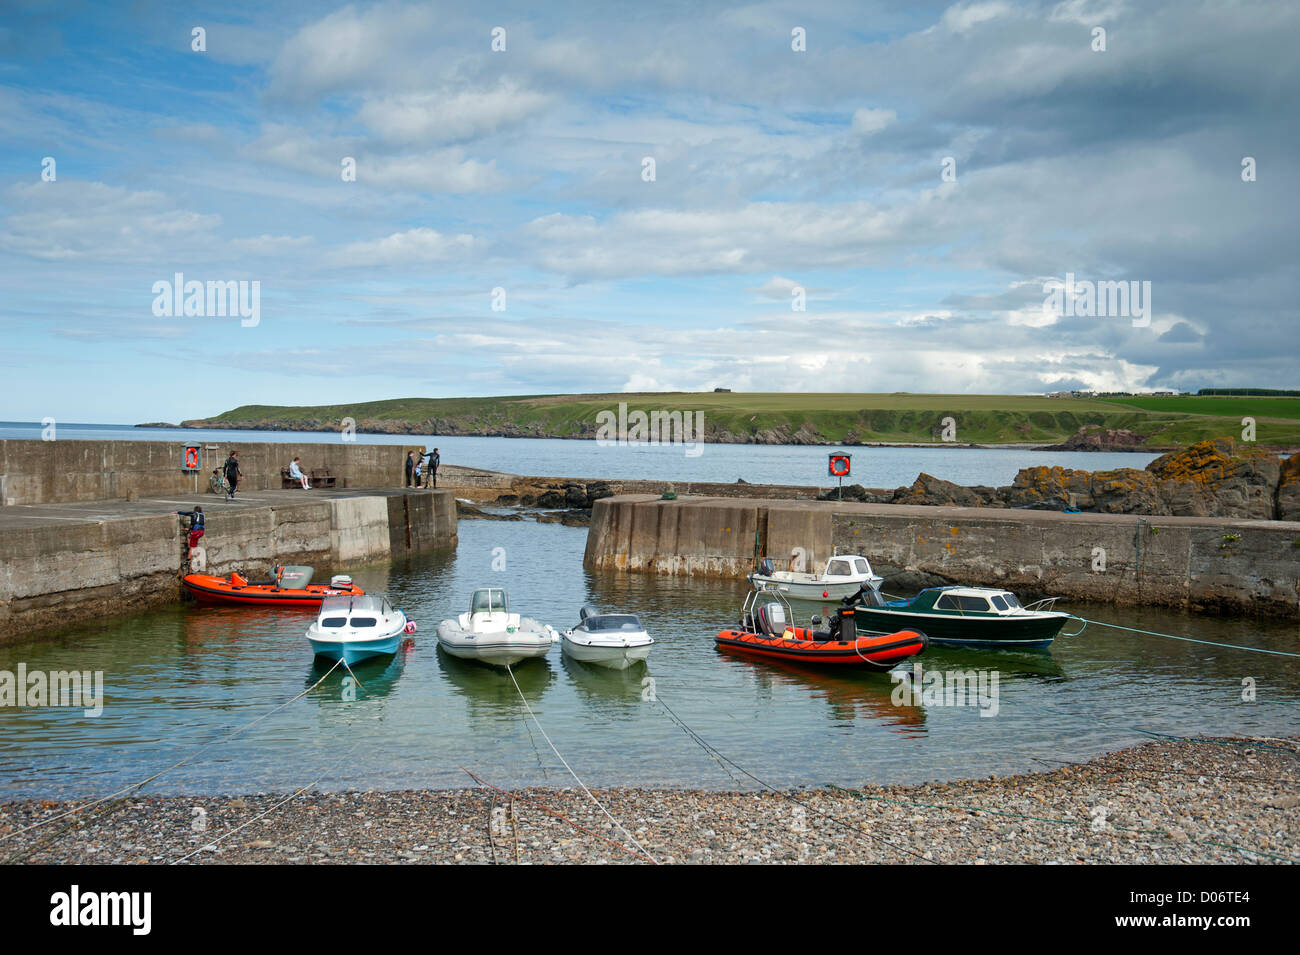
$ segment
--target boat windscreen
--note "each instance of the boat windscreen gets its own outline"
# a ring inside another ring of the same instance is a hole
[[[582,625],[585,629],[591,632],[628,631],[639,631],[643,629],[637,616],[629,614],[610,614],[589,617],[585,619]]]
[[[495,612],[500,613],[508,612],[508,599],[505,589],[488,588],[474,591],[471,602],[471,613]]]

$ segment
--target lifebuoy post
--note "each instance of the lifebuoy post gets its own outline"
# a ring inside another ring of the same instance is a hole
[[[194,492],[198,492],[198,473],[201,469],[202,459],[202,449],[200,445],[184,445],[182,457],[182,472],[193,475]]]
[[[828,470],[829,475],[837,478],[839,482],[838,498],[842,501],[842,484],[843,478],[851,474],[851,455],[842,453],[833,453],[829,455]]]

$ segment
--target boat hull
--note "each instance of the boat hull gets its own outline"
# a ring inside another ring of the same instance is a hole
[[[859,631],[877,631],[911,627],[923,629],[931,645],[994,648],[1046,648],[1052,643],[1069,619],[1068,615],[1036,615],[1022,618],[990,615],[986,617],[905,612],[897,609],[859,606],[854,608],[854,619]]]
[[[340,660],[349,664],[377,657],[394,655],[400,648],[404,634],[400,632],[391,636],[362,641],[350,641],[320,640],[309,636],[309,641],[315,656],[336,661]]]
[[[563,653],[576,661],[586,664],[617,670],[623,670],[648,659],[654,641],[628,646],[605,646],[584,644],[573,640],[566,636],[563,640]]]
[[[443,621],[437,628],[438,645],[446,652],[461,659],[470,660],[496,666],[506,666],[529,659],[543,657],[549,652],[553,641],[549,633],[543,630],[491,631],[471,633],[463,629],[453,621]]]
[[[882,671],[890,670],[899,663],[923,652],[927,644],[927,635],[914,629],[890,633],[860,634],[852,641],[822,641],[811,639],[811,632],[803,628],[791,628],[792,638],[775,637],[738,630],[722,630],[715,639],[720,648],[750,655],[805,664],[825,665],[840,668],[858,668]]]
[[[783,594],[789,599],[813,602],[832,600],[838,601],[858,593],[864,583],[870,581],[856,581],[821,584],[787,581],[754,574],[749,577],[751,583],[756,586],[764,585],[770,590],[774,590]]]

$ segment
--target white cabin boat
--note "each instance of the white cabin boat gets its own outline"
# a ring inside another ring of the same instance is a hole
[[[654,640],[646,632],[638,617],[632,614],[600,614],[587,606],[580,609],[580,623],[563,634],[562,649],[564,654],[580,662],[620,670],[647,659]]]
[[[864,585],[876,590],[884,580],[872,571],[869,561],[861,555],[836,555],[829,558],[821,573],[807,573],[790,569],[777,571],[771,558],[763,560],[759,570],[750,574],[747,579],[757,588],[764,587],[778,591],[791,599],[811,601],[839,600],[857,593]]]

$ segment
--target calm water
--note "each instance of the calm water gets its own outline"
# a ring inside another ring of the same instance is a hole
[[[921,471],[961,485],[1009,485],[1020,468],[1046,464],[1093,471],[1125,467],[1144,468],[1156,455],[1148,453],[1039,452],[1021,448],[848,448],[710,444],[701,446],[699,456],[689,457],[682,446],[605,446],[586,440],[371,435],[357,434],[357,442],[439,447],[442,462],[527,475],[684,481],[770,483],[829,486],[836,482],[827,476],[827,454],[839,449],[851,454],[853,471],[848,483],[887,488],[911,484]],[[57,438],[87,440],[157,440],[178,443],[201,441],[226,447],[250,442],[319,443],[340,441],[338,434],[322,433],[148,429],[111,425],[58,424]],[[0,439],[40,439],[41,424],[0,421]]]
[[[548,659],[519,665],[516,672],[529,703],[560,750],[587,783],[733,788],[738,784],[642,694],[643,679],[654,678],[657,695],[710,743],[765,780],[785,786],[959,778],[1044,768],[1142,740],[1141,730],[1178,734],[1300,734],[1300,661],[1090,628],[1080,637],[1059,639],[1049,654],[932,650],[922,658],[928,669],[996,668],[1000,674],[999,715],[982,719],[975,708],[893,706],[890,679],[882,674],[827,674],[731,657],[715,650],[711,637],[734,617],[745,586],[725,582],[584,573],[581,562],[585,529],[526,523],[463,521],[458,550],[352,572],[369,591],[387,591],[421,626],[410,653],[355,668],[363,687],[350,702],[338,672],[310,694],[150,785],[146,793],[286,791],[316,781],[321,789],[470,786],[462,765],[498,785],[565,785],[571,782],[527,717],[507,674],[440,655],[433,633],[437,621],[463,609],[474,586],[505,583],[516,608],[558,626],[571,624],[583,602],[640,613],[658,642],[647,668],[614,674],[567,661],[556,646]],[[79,709],[0,709],[0,798],[105,794],[142,778],[302,692],[319,678],[303,634],[310,615],[183,606],[0,648],[0,668],[104,670],[106,705],[100,718],[86,718]],[[1208,639],[1290,650],[1300,647],[1296,625],[1076,606],[1086,616]],[[1242,703],[1241,682],[1248,676],[1258,681],[1258,703]],[[493,571],[494,554],[506,558],[506,572]]]

